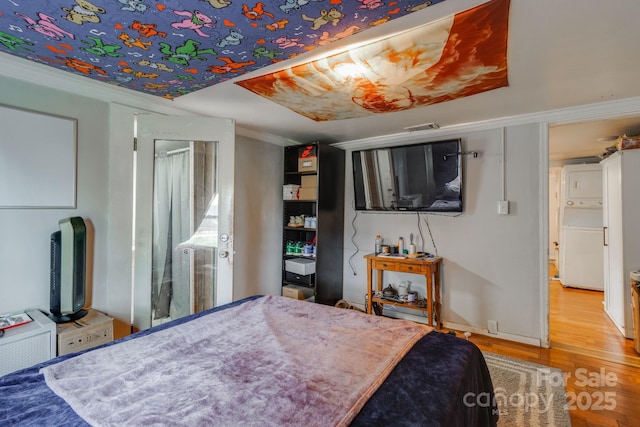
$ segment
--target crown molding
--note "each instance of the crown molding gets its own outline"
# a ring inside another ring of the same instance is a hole
[[[640,96],[618,100],[601,102],[534,113],[498,118],[482,121],[445,126],[438,129],[398,133],[336,143],[330,145],[346,150],[369,148],[374,148],[419,142],[434,138],[443,138],[457,136],[462,133],[495,129],[501,127],[540,123],[551,125],[565,124],[586,121],[640,115]]]
[[[302,142],[279,136],[263,132],[254,131],[240,126],[236,125],[236,134],[259,141],[265,142],[284,147],[287,146],[304,144]]]
[[[607,101],[528,114],[498,118],[482,121],[452,125],[430,130],[397,133],[331,144],[336,147],[347,150],[351,149],[370,148],[424,141],[426,139],[448,137],[467,132],[479,131],[508,126],[536,123],[561,124],[599,119],[616,118],[627,116],[640,115],[640,96],[626,99]],[[162,114],[182,116],[189,115],[201,115],[184,108],[175,107],[170,100],[134,91],[56,69],[50,66],[29,61],[0,51],[0,60],[2,64],[0,75],[31,83],[72,93],[101,101],[126,105]],[[272,134],[252,130],[236,125],[236,134],[261,141],[283,146],[300,144],[300,142]]]

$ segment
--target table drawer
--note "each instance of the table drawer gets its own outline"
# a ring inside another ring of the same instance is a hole
[[[424,274],[428,272],[428,266],[411,264],[399,263],[397,271],[404,272],[419,274]]]
[[[398,269],[398,265],[399,263],[395,261],[383,260],[373,260],[373,267],[374,269],[385,270],[396,270]]]

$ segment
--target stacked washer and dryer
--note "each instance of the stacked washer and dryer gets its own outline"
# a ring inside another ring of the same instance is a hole
[[[602,194],[603,194],[601,164],[588,164],[565,165],[561,172],[559,225],[559,278],[563,286],[602,291],[604,290],[603,228]]]

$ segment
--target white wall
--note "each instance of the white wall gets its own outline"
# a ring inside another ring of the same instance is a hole
[[[541,253],[541,229],[543,221],[540,217],[540,127],[536,124],[509,127],[505,129],[505,195],[510,204],[510,215],[497,215],[497,203],[502,193],[502,128],[460,134],[455,136],[462,138],[463,151],[478,151],[479,157],[464,156],[464,213],[458,216],[420,214],[421,227],[424,240],[418,239],[418,249],[435,253],[426,223],[428,221],[439,256],[443,256],[442,314],[445,325],[486,330],[488,320],[497,320],[500,336],[536,343],[541,339]],[[386,241],[396,241],[400,235],[407,240],[410,233],[420,237],[417,214],[398,214],[358,213],[355,222],[356,236],[351,222],[354,218],[351,151],[347,151],[345,235],[344,296],[350,302],[362,305],[366,291],[366,264],[362,256],[373,251],[375,234],[381,234]],[[425,282],[417,275],[385,273],[384,285],[410,279],[413,288],[424,294]]]
[[[49,312],[49,235],[58,229],[58,219],[70,216],[81,216],[90,222],[95,230],[91,306],[129,324],[131,301],[133,178],[133,121],[135,112],[168,112],[164,107],[156,108],[154,104],[131,106],[94,100],[73,94],[7,78],[0,76],[0,104],[78,119],[78,185],[76,209],[0,209],[0,313],[35,308]],[[234,270],[241,291],[234,298],[257,294],[279,294],[281,269],[281,221],[282,147],[239,136],[236,151],[236,264]],[[169,112],[181,115],[188,114],[177,110]]]
[[[139,110],[127,106],[116,104],[110,104],[110,128],[109,149],[110,169],[108,185],[109,189],[109,233],[107,267],[108,271],[107,284],[108,291],[106,312],[126,324],[130,324],[132,299],[131,285],[132,281],[132,266],[133,194],[134,158],[133,151],[134,129],[134,114]]]
[[[77,151],[77,207],[73,209],[0,209],[0,313],[32,308],[49,310],[49,242],[51,233],[58,231],[58,220],[70,216],[80,216],[89,221],[95,230],[94,250],[92,306],[105,310],[107,297],[106,279],[107,235],[108,169],[109,107],[106,103],[44,87],[36,86],[12,79],[0,77],[0,104],[78,119]],[[42,181],[42,187],[50,184]]]
[[[234,229],[234,300],[257,294],[281,295],[282,253],[282,217],[283,147],[240,136],[236,137],[235,187],[240,190],[234,193],[234,210],[236,215]]]

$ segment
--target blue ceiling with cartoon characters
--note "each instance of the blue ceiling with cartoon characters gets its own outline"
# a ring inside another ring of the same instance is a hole
[[[138,91],[171,99],[293,57],[305,52],[443,1],[407,0],[388,1],[378,0],[278,0],[259,2],[232,0],[77,0],[52,1],[8,0],[0,4],[0,51],[80,75]]]

